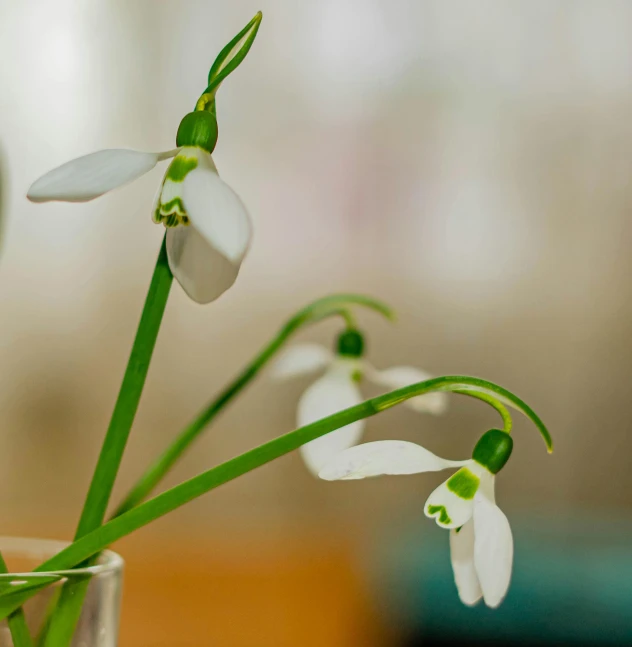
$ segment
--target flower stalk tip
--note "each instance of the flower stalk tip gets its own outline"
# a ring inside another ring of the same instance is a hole
[[[224,79],[238,67],[247,55],[256,37],[262,18],[262,14],[260,10],[243,29],[222,49],[209,71],[207,87],[200,99],[206,96],[203,107],[196,106],[196,110],[214,110],[214,95],[217,89]]]

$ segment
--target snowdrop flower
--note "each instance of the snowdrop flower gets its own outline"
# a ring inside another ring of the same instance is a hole
[[[340,452],[321,469],[319,477],[326,480],[350,480],[382,475],[414,474],[459,467],[457,472],[433,491],[427,500],[424,509],[426,516],[434,518],[438,525],[449,530],[452,567],[460,599],[467,605],[475,605],[482,597],[488,607],[496,608],[505,596],[510,582],[513,558],[513,539],[508,519],[495,503],[494,486],[495,476],[505,464],[511,454],[513,443],[510,435],[494,428],[485,433],[475,446],[471,460],[451,461],[438,457],[420,445],[403,441],[380,441],[358,445]]]
[[[252,228],[248,212],[239,197],[219,176],[211,155],[217,141],[218,131],[215,110],[215,93],[221,82],[243,60],[253,41],[262,15],[258,14],[220,53],[209,74],[209,84],[197,103],[195,111],[186,115],[178,128],[175,150],[154,153],[123,149],[102,150],[70,161],[48,172],[31,185],[27,197],[34,202],[58,201],[86,202],[133,181],[151,170],[160,161],[172,159],[157,193],[152,211],[152,218],[155,223],[161,223],[167,228],[166,243],[169,264],[173,274],[187,294],[197,303],[207,303],[216,299],[234,283],[250,244]]]
[[[410,367],[395,367],[380,371],[376,369],[363,358],[364,342],[362,335],[356,330],[350,329],[339,335],[336,354],[318,344],[300,344],[292,347],[282,354],[273,367],[273,375],[278,378],[289,378],[325,369],[324,375],[313,383],[299,399],[297,414],[297,425],[303,426],[360,403],[364,400],[359,387],[364,378],[389,389],[395,389],[429,379],[429,375],[423,371]],[[309,470],[316,476],[330,459],[343,450],[357,444],[364,430],[365,420],[359,420],[303,445],[299,450]],[[431,393],[406,400],[406,404],[417,411],[438,414],[443,413],[447,405],[447,393]]]

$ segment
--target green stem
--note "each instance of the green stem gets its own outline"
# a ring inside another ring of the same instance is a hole
[[[168,263],[165,237],[163,239],[120,390],[98,460],[74,539],[79,539],[99,527],[103,522],[112,491],[138,407],[173,279]],[[63,647],[69,645],[81,612],[83,602],[89,583],[88,579],[65,582],[43,642],[44,647]]]
[[[466,390],[457,390],[452,391],[455,393],[472,396],[487,403],[497,411],[503,420],[504,431],[509,434],[512,430],[513,422],[510,414],[503,404],[494,397],[486,393],[470,392]]]
[[[161,246],[135,338],[118,396],[85,503],[76,533],[76,538],[80,538],[102,524],[104,519],[110,497],[140,400],[168,298],[173,278],[168,263],[165,236]]]
[[[477,398],[481,393],[502,398],[529,417],[536,425],[550,448],[550,435],[537,415],[519,398],[501,387],[485,380],[463,376],[448,376],[425,381],[374,398],[283,435],[203,473],[163,493],[110,521],[72,544],[36,569],[38,572],[59,570],[71,568],[104,549],[113,542],[217,487],[298,448],[304,444],[351,423],[374,415],[413,397],[434,391],[454,391]]]
[[[387,306],[373,299],[359,295],[334,295],[315,301],[295,314],[281,329],[276,336],[234,380],[182,431],[164,452],[145,472],[128,493],[113,514],[113,519],[141,503],[155,488],[177,461],[213,419],[260,371],[294,333],[304,326],[334,315],[342,316],[348,326],[353,325],[354,319],[347,307],[351,305],[361,305],[372,309],[392,319],[392,313]]]
[[[13,647],[33,647],[33,642],[29,632],[23,609],[19,608],[8,616],[8,624],[13,644]],[[0,573],[9,573],[6,563],[0,552]]]

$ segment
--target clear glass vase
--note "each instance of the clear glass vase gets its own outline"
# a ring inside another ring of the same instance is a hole
[[[78,624],[73,637],[72,647],[116,647],[118,640],[118,632],[123,569],[123,560],[118,554],[104,550],[95,566],[76,570],[78,575],[82,575],[90,579]],[[41,563],[56,554],[68,544],[62,542],[49,540],[14,538],[0,538],[0,549],[12,576],[0,575],[0,579],[17,579],[20,573],[28,573]],[[38,635],[45,624],[53,600],[64,579],[36,593],[23,607],[30,633],[36,645]],[[0,623],[0,647],[14,647],[7,621],[3,619]]]

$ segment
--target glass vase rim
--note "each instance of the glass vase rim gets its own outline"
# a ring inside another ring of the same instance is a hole
[[[53,539],[29,537],[8,536],[0,535],[0,550],[5,557],[12,554],[30,557],[43,561],[53,556],[68,546],[71,542]],[[32,578],[37,577],[64,576],[71,575],[78,577],[101,575],[111,573],[116,573],[122,570],[124,563],[123,558],[116,552],[107,549],[100,552],[99,563],[85,567],[61,570],[0,573],[0,581],[15,578],[20,576]]]

